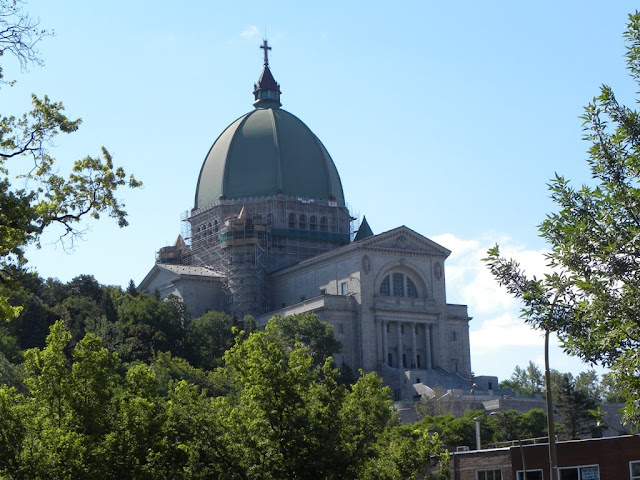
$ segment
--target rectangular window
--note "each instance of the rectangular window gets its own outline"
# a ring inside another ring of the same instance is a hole
[[[559,480],[600,480],[599,469],[599,465],[591,465],[589,466],[579,466],[573,467],[559,468]]]
[[[456,333],[455,331],[451,331],[450,336],[451,341],[456,341]]]
[[[500,469],[492,469],[488,470],[476,470],[476,480],[502,480],[502,473]]]
[[[634,462],[630,462],[630,479],[633,480],[640,480],[640,461],[632,461]]]
[[[320,289],[320,295],[326,295],[326,290],[327,289],[324,288]]]
[[[387,362],[389,366],[392,366],[392,353],[388,353],[388,360]]]
[[[344,334],[344,328],[342,323],[341,323],[337,325],[337,329],[338,333],[342,334],[343,332]]]
[[[402,363],[404,368],[408,367],[407,366],[406,355],[404,352],[402,355]]]
[[[341,295],[347,295],[348,291],[348,286],[347,282],[343,282],[339,285],[341,285]]]
[[[417,368],[421,368],[421,361],[420,361],[421,359],[419,354],[417,355],[416,356],[416,360],[417,364],[416,366]]]
[[[543,474],[542,470],[527,470],[527,480],[543,480]],[[518,471],[517,474],[517,480],[524,480],[524,478],[523,471]]]

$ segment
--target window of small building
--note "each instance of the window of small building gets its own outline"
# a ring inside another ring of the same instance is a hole
[[[630,479],[633,480],[640,480],[640,460],[638,461],[634,461],[630,462]]]
[[[320,295],[326,295],[326,290],[327,289],[324,288],[320,289]]]
[[[348,286],[347,282],[342,282],[340,285],[341,291],[341,295],[347,295],[348,291]]]
[[[306,215],[302,214],[301,214],[299,218],[299,228],[302,229],[307,229],[307,220]]]
[[[599,465],[590,465],[588,466],[580,466],[559,468],[559,480],[600,480],[599,469]]]
[[[542,470],[538,469],[539,470],[528,470],[526,471],[527,475],[527,480],[543,480],[543,474]],[[524,480],[524,472],[522,471],[517,471],[517,480]]]
[[[288,217],[288,228],[295,228],[296,226],[296,217],[294,213],[290,213]]]
[[[328,221],[327,217],[323,216],[320,220],[320,231],[325,232],[329,231],[328,230]]]
[[[482,470],[476,470],[475,472],[476,476],[476,480],[503,480],[501,469],[484,469]]]
[[[317,229],[317,217],[314,215],[312,215],[309,220],[309,229],[313,231],[316,231]]]

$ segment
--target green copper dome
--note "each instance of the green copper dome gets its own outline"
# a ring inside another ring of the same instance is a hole
[[[195,198],[195,209],[203,208],[219,200],[269,196],[281,194],[319,200],[336,201],[340,207],[345,205],[339,174],[329,154],[321,142],[305,124],[295,116],[280,108],[280,89],[269,69],[265,42],[265,63],[263,72],[254,90],[256,109],[240,117],[222,132],[209,151],[200,171]]]

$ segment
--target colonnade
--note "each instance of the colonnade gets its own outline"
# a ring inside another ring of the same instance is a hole
[[[431,327],[431,324],[413,322],[387,321],[384,320],[380,322],[382,330],[382,346],[383,362],[391,366],[398,368],[409,368],[432,369]],[[405,349],[403,340],[405,328],[409,328],[411,340],[410,349],[410,362],[408,362],[405,356]],[[395,339],[396,346],[389,346],[389,335],[394,324],[396,332]],[[418,338],[417,329],[418,325],[424,327],[424,335]],[[418,358],[419,343],[425,353],[424,358]],[[398,353],[394,363],[393,359],[393,349]]]

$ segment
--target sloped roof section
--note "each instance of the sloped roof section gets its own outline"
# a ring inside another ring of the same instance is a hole
[[[354,239],[354,241],[358,241],[374,235],[366,219],[366,216],[363,216],[363,220]]]

